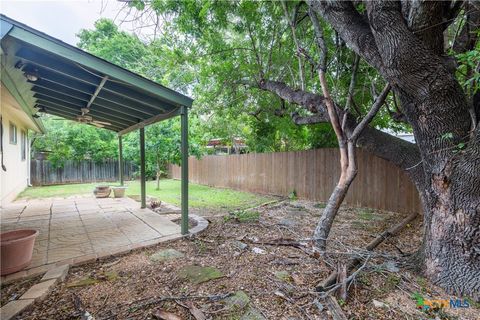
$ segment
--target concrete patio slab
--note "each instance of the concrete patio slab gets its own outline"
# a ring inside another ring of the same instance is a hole
[[[39,235],[36,240],[31,265],[21,273],[27,276],[38,271],[44,272],[51,267],[61,264],[83,262],[120,252],[124,252],[134,248],[138,248],[181,237],[179,225],[164,217],[148,209],[139,209],[139,203],[129,198],[106,198],[102,199],[80,197],[64,199],[44,199],[16,202],[0,209],[1,227],[2,232],[15,229],[28,228],[39,230]],[[7,277],[16,278],[16,274]]]

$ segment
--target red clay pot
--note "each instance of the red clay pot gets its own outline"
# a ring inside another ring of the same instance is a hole
[[[34,243],[39,232],[37,230],[25,229],[9,231],[0,234],[1,260],[0,274],[3,276],[9,274],[19,271],[27,267],[30,263],[32,258]]]

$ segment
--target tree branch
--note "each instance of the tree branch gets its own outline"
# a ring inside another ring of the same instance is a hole
[[[478,32],[477,32],[480,28],[480,4],[469,3],[465,5],[466,15],[466,19],[462,29],[455,39],[454,43],[452,47],[454,51],[458,53],[462,53],[473,49],[478,38]]]
[[[368,113],[355,128],[353,132],[350,136],[349,138],[351,141],[355,141],[364,129],[371,121],[384,103],[390,91],[391,87],[388,83],[384,88],[380,95],[378,96],[369,112]]]
[[[366,126],[362,132],[358,137],[357,146],[364,148],[367,151],[381,158],[391,162],[406,171],[416,185],[419,190],[423,190],[424,177],[422,164],[418,165],[421,161],[420,153],[417,145],[393,136],[377,129]],[[325,99],[323,96],[299,90],[295,90],[284,83],[280,82],[266,80],[262,80],[258,87],[263,90],[273,93],[288,102],[305,108],[315,114],[308,119],[297,114],[294,118],[294,122],[300,124],[310,124],[330,121],[326,110]],[[357,126],[357,122],[353,116],[349,115],[346,121],[346,130],[353,130]]]
[[[332,25],[342,39],[350,48],[363,58],[368,63],[378,70],[382,69],[382,60],[380,56],[368,22],[361,16],[350,1],[316,1],[312,0],[308,2],[310,7]]]
[[[325,98],[322,96],[308,92],[300,90],[296,90],[282,82],[271,81],[263,79],[260,82],[258,87],[263,90],[271,92],[288,102],[291,103],[302,106],[312,113],[326,114],[325,103]]]
[[[300,45],[298,39],[296,35],[296,25],[294,20],[290,19],[288,12],[287,6],[284,0],[280,0],[284,12],[285,18],[290,26],[292,34],[293,39],[295,44],[297,55],[299,69],[299,73],[301,89],[305,91],[305,78],[302,59],[300,55],[299,56],[300,50]]]
[[[305,125],[321,123],[325,123],[329,122],[329,118],[318,114],[316,114],[308,116],[299,116],[298,112],[294,112],[290,115],[294,123],[298,125]]]

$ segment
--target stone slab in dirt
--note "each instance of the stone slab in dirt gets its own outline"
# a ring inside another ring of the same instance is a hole
[[[155,262],[159,262],[181,258],[183,258],[185,255],[181,252],[172,248],[167,248],[169,249],[160,250],[154,253],[150,256],[150,260],[154,261]]]
[[[225,299],[225,303],[228,308],[235,310],[240,310],[244,308],[248,305],[250,301],[250,297],[243,291],[237,291],[235,294]]]
[[[204,267],[195,265],[189,265],[184,267],[178,271],[178,276],[187,280],[195,284],[199,284],[211,280],[220,278],[224,276],[222,272],[215,267],[209,266]]]

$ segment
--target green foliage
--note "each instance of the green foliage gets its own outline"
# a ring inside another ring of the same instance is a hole
[[[297,200],[298,197],[297,194],[296,190],[292,190],[288,195],[288,198],[291,200]]]
[[[457,54],[454,55],[457,60],[458,64],[456,75],[460,83],[464,87],[467,94],[472,95],[480,90],[480,70],[478,67],[480,64],[480,41],[477,41],[476,46],[473,50],[467,51],[463,53]],[[480,35],[480,31],[476,32]]]
[[[330,124],[298,126],[293,123],[290,114],[297,111],[301,116],[311,114],[301,107],[282,101],[275,95],[258,89],[257,83],[264,79],[284,82],[299,89],[299,68],[292,35],[279,2],[253,1],[230,2],[226,1],[143,1],[144,10],[157,15],[162,19],[163,38],[157,41],[170,43],[174,49],[175,54],[167,55],[174,65],[182,69],[179,82],[188,83],[195,98],[195,113],[209,120],[205,124],[205,138],[222,138],[230,142],[234,136],[244,138],[250,151],[260,152],[300,150],[323,147],[337,147],[336,139]],[[332,91],[333,98],[341,105],[345,105],[355,57],[348,48],[338,43],[334,30],[327,24],[322,24],[328,49],[329,68],[332,72],[327,80]],[[370,108],[376,94],[380,92],[385,83],[373,68],[361,60],[354,90],[354,105],[350,111],[357,117],[363,117]],[[317,61],[319,55],[314,38],[313,28],[307,16],[296,25],[300,45]],[[373,125],[379,128],[389,128],[394,131],[411,131],[409,126],[391,121],[390,112],[385,107],[373,121]],[[306,91],[320,92],[317,74],[314,67],[305,61],[305,77]],[[307,6],[298,1],[287,1],[287,10],[292,14],[298,8],[297,19],[307,13]],[[395,103],[390,95],[388,102],[390,111]],[[364,4],[356,6],[361,13],[365,10]]]
[[[227,221],[234,220],[243,223],[252,222],[256,222],[258,221],[260,216],[260,212],[256,211],[246,210],[240,210],[238,211],[232,212],[228,215],[224,217],[224,220]]]
[[[46,135],[38,136],[34,136],[32,148],[33,152],[45,152],[49,154],[49,159],[55,167],[62,167],[65,160],[78,160],[91,159],[98,162],[108,159],[113,159],[117,157],[117,151],[116,136],[113,132],[62,119],[57,117],[46,116],[42,119],[47,131]]]

